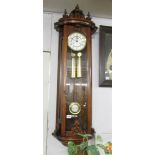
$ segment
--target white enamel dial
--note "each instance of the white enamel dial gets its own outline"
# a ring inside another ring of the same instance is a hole
[[[75,33],[71,33],[68,37],[68,45],[72,50],[76,51],[80,51],[84,49],[86,45],[86,37],[82,34],[78,32],[73,32]]]

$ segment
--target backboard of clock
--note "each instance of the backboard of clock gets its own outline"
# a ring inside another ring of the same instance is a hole
[[[56,122],[56,126],[53,135],[65,144],[72,140],[76,143],[79,143],[83,140],[76,133],[83,133],[92,134],[95,132],[92,128],[92,50],[92,35],[96,30],[97,28],[94,23],[91,19],[90,14],[85,17],[82,10],[80,10],[78,4],[73,11],[69,14],[65,11],[63,17],[59,19],[59,21],[55,23],[55,29],[59,32],[58,67],[58,71],[57,94],[57,99]]]

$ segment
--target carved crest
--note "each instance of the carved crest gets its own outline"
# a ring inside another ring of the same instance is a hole
[[[69,24],[73,25],[72,24],[84,26],[90,27],[93,34],[97,29],[97,28],[94,23],[91,19],[91,16],[89,12],[88,13],[86,17],[83,12],[79,7],[78,5],[77,5],[74,10],[71,11],[69,15],[66,10],[65,8],[65,10],[62,18],[60,18],[58,22],[55,23],[55,29],[58,31],[62,31],[64,25],[71,25]]]
[[[78,4],[77,5],[74,10],[72,10],[69,16],[70,17],[76,17],[85,18],[85,16],[82,10],[80,10]]]

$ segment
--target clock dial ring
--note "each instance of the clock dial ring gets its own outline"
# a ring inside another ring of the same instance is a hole
[[[80,104],[76,102],[72,102],[69,106],[69,110],[71,114],[76,115],[74,114],[79,114],[81,110],[81,108]]]
[[[86,46],[86,44],[87,40],[85,35],[81,33],[77,32],[72,32],[74,33],[69,34],[68,39],[68,44],[69,48],[73,50],[74,51],[79,51],[83,50]]]

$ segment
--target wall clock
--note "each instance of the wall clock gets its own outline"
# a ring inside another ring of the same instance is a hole
[[[71,140],[76,143],[80,143],[83,139],[76,134],[79,133],[85,133],[93,135],[94,131],[92,127],[92,50],[92,35],[97,29],[94,22],[92,21],[89,12],[87,16],[84,15],[82,10],[80,10],[78,4],[73,11],[72,9],[71,14],[67,14],[66,9],[62,18],[60,18],[58,22],[55,23],[55,28],[59,33],[59,38],[58,61],[58,71],[57,94],[57,98],[56,121],[56,126],[53,135],[58,139],[65,145]]]

